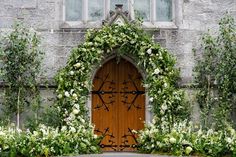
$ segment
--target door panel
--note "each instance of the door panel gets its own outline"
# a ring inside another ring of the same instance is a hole
[[[140,74],[134,66],[129,62],[123,59],[122,59],[117,63],[116,59],[112,59],[103,65],[98,71],[95,77],[93,82],[92,101],[92,121],[95,126],[95,133],[104,137],[100,144],[104,151],[134,151],[136,143],[136,136],[132,130],[139,130],[144,127],[145,115],[145,100],[144,89],[141,82],[142,78]]]

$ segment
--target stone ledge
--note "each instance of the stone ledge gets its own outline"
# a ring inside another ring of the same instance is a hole
[[[96,154],[80,155],[76,157],[173,157],[175,156],[162,155],[152,154],[148,154],[132,153],[124,152],[120,153],[119,151],[119,153],[115,152],[108,152],[110,153]]]

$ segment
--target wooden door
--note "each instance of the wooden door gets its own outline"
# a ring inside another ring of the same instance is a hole
[[[92,121],[95,126],[95,133],[104,136],[100,144],[104,152],[105,151],[134,151],[136,146],[136,141],[137,135],[132,131],[143,129],[144,125],[145,117],[145,98],[144,89],[142,85],[142,78],[140,74],[136,68],[129,62],[123,59],[122,59],[117,63],[116,59],[112,59],[103,65],[98,71],[93,81],[92,102]]]

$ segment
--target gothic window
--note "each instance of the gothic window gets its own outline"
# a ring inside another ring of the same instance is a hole
[[[66,10],[65,8],[66,12],[66,21],[78,21],[82,20],[82,0],[66,0],[65,2]]]
[[[86,22],[92,22],[104,20],[110,10],[114,11],[115,9],[115,5],[118,4],[123,4],[123,10],[128,12],[131,13],[132,18],[140,18],[145,22],[153,22],[151,23],[160,22],[169,22],[173,21],[173,0],[64,0],[65,8],[65,21],[77,22],[81,21]]]
[[[88,0],[88,20],[91,21],[95,21],[103,19],[104,15],[104,0]]]
[[[172,0],[157,0],[156,3],[156,20],[159,21],[171,21],[172,19]]]

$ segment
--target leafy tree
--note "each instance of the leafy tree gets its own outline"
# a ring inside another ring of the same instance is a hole
[[[217,35],[211,35],[209,32],[204,35],[202,39],[203,54],[202,59],[198,61],[197,65],[195,68],[195,78],[196,82],[200,88],[200,90],[197,96],[201,108],[202,114],[202,118],[204,126],[207,127],[224,128],[227,124],[231,122],[230,114],[232,110],[232,106],[236,104],[235,96],[236,92],[236,27],[234,19],[231,16],[227,15],[221,19],[219,23],[219,31]]]
[[[37,77],[40,71],[40,67],[42,58],[42,53],[39,48],[40,41],[34,30],[27,28],[21,23],[16,23],[13,27],[13,29],[2,41],[0,49],[0,54],[2,65],[1,69],[1,73],[5,89],[5,100],[3,104],[4,106],[4,111],[6,115],[9,122],[15,114],[16,116],[17,127],[19,127],[20,117],[21,113],[24,111],[25,107],[31,104],[39,104],[39,91]]]

